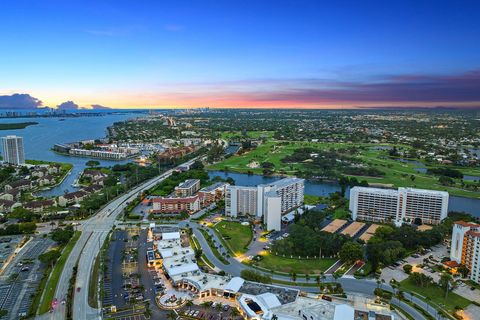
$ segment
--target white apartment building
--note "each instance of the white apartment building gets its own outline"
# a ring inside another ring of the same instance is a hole
[[[256,187],[232,186],[228,186],[226,190],[225,203],[226,215],[234,217],[241,215],[253,215],[259,218],[263,217],[264,222],[267,226],[267,230],[281,230],[281,217],[282,215],[303,204],[304,196],[304,179],[294,178],[287,178],[268,184],[263,184]]]
[[[24,150],[23,137],[12,135],[1,138],[2,144],[3,160],[4,162],[16,165],[20,165],[25,163],[25,157]]]
[[[230,185],[226,187],[225,202],[225,214],[232,217],[236,217],[240,215],[252,215],[257,216],[257,199],[258,191],[257,187],[234,186]]]
[[[448,204],[449,194],[443,191],[439,191],[409,188],[399,188],[398,190],[374,188],[362,187],[355,187],[350,190],[350,204],[349,208],[352,213],[353,220],[360,220],[378,222],[386,222],[393,221],[396,225],[400,225],[405,222],[413,222],[418,218],[425,224],[437,224],[447,217],[448,209]]]
[[[480,225],[478,224],[461,221],[456,221],[453,226],[451,244],[450,259],[460,265],[461,264],[467,267],[470,271],[470,279],[476,283],[480,283]]]

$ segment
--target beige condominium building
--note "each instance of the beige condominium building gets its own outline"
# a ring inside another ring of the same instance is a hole
[[[393,222],[397,225],[414,222],[419,218],[423,224],[438,224],[447,217],[449,196],[448,192],[421,189],[407,188],[399,188],[399,190],[362,187],[353,187],[350,191],[350,203],[349,208],[352,213],[353,220],[360,220],[376,222]]]
[[[256,186],[228,186],[226,190],[225,200],[226,216],[235,217],[245,215],[251,215],[259,218],[263,218],[268,230],[281,230],[281,219],[282,215],[302,205],[304,200],[304,179],[294,178],[285,178],[269,184],[263,184]]]
[[[470,273],[470,278],[477,283],[480,283],[480,224],[461,221],[456,221],[453,226],[451,244],[450,259],[460,265],[463,265],[469,269]]]

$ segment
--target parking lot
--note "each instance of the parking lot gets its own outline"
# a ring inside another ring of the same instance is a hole
[[[382,270],[381,278],[388,282],[393,279],[401,281],[409,277],[403,270],[403,266],[406,264],[409,264],[413,266],[413,272],[419,272],[424,273],[432,277],[434,281],[438,281],[439,277],[438,273],[433,273],[427,268],[419,268],[424,262],[425,259],[430,258],[432,262],[436,263],[440,263],[443,257],[449,256],[448,250],[445,245],[437,245],[426,251],[422,254],[414,254],[405,258],[404,260],[398,262],[394,265],[387,267]]]
[[[211,305],[207,306],[208,302],[201,305],[194,305],[187,307],[182,308],[178,311],[179,315],[184,316],[190,318],[210,320],[223,320],[230,319],[234,320],[239,319],[243,319],[243,317],[239,315],[237,310],[233,307],[228,304],[223,304],[219,302],[211,302]]]
[[[7,310],[8,314],[0,319],[19,319],[27,315],[31,304],[33,294],[40,281],[43,274],[43,267],[38,260],[38,256],[47,250],[51,246],[55,243],[49,238],[36,237],[30,241],[11,262],[5,271],[0,282],[0,309]]]
[[[115,306],[118,311],[111,314],[108,308],[104,308],[104,313],[108,318],[123,319],[144,319],[143,313],[145,310],[145,293],[141,281],[141,273],[138,261],[139,253],[139,228],[128,228],[125,230],[117,230],[113,233],[107,255],[107,269],[104,274],[104,281],[103,285],[105,294],[103,300],[103,307]]]

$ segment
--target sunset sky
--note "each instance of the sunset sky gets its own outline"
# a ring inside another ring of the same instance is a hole
[[[9,96],[15,93],[27,94],[48,106],[54,107],[66,101],[72,101],[83,108],[95,104],[117,108],[210,107],[294,107],[327,108],[369,106],[480,106],[480,1],[470,1],[253,1],[131,1],[2,0],[0,15],[0,107],[8,104],[15,108],[18,98]]]

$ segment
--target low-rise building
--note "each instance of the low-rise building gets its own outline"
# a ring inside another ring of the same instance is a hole
[[[16,207],[20,207],[21,205],[21,203],[19,202],[7,200],[0,199],[0,211],[2,212],[9,213],[13,211]]]
[[[183,212],[192,213],[200,210],[200,201],[198,195],[183,197],[171,197],[173,198],[161,197],[155,198],[152,200],[153,206],[152,213],[181,213]]]
[[[88,192],[81,190],[73,192],[69,193],[68,193],[58,197],[58,205],[64,207],[69,205],[78,204],[84,199],[88,196]]]
[[[51,185],[54,184],[56,182],[56,178],[52,175],[46,174],[48,175],[43,176],[37,180],[37,181],[40,187],[41,186]]]
[[[56,206],[56,201],[53,199],[48,199],[44,200],[37,200],[24,203],[23,206],[26,209],[30,210],[35,213],[40,213],[44,211],[47,208],[51,207]]]
[[[188,179],[178,185],[175,189],[175,193],[177,197],[184,197],[193,196],[200,188],[200,180],[198,179]]]
[[[23,191],[25,191],[31,189],[34,185],[32,181],[30,180],[25,179],[21,179],[12,182],[5,185],[5,191],[8,191],[12,189],[17,189]]]
[[[218,182],[214,184],[203,188],[198,191],[198,195],[200,199],[201,205],[205,206],[218,201],[224,198],[226,188],[228,185],[227,183],[219,182]]]
[[[100,170],[86,169],[83,173],[83,177],[90,179],[92,180],[90,181],[97,181],[101,179],[106,177],[107,175],[101,171]]]

